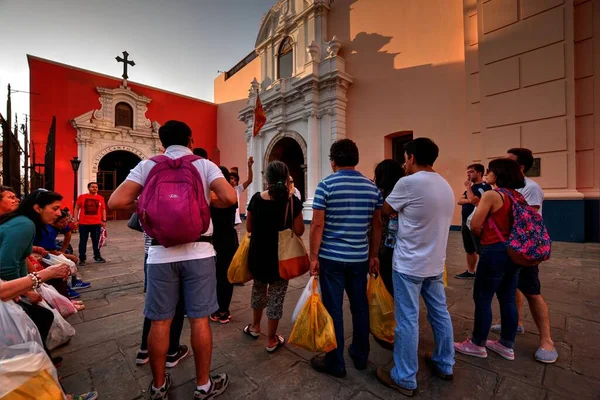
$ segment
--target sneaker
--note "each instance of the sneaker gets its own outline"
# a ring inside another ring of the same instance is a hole
[[[221,312],[218,320],[221,324],[226,324],[230,322],[231,318],[231,314],[228,312],[223,312],[222,314]]]
[[[212,322],[219,322],[219,320],[220,316],[218,312],[214,312],[216,313],[212,313],[209,318]]]
[[[81,295],[81,294],[74,290],[70,288],[67,288],[67,292],[69,299],[76,299],[82,296]]]
[[[78,264],[80,266],[84,266],[86,265],[86,261],[84,260],[80,260]]]
[[[210,377],[211,386],[209,390],[207,391],[196,388],[194,395],[194,399],[211,399],[216,397],[224,393],[228,387],[229,383],[229,379],[226,373],[215,375]]]
[[[496,324],[491,326],[491,332],[499,334],[501,333],[501,324]],[[517,328],[517,334],[525,334],[525,331],[524,326],[520,325]]]
[[[106,260],[101,257],[94,257],[95,264],[96,263],[106,263]]]
[[[95,400],[98,398],[98,394],[96,391],[92,391],[84,394],[72,395],[71,398],[73,400]]]
[[[77,278],[72,286],[73,289],[86,289],[90,287],[91,287],[91,283],[82,281],[78,279]]]
[[[335,372],[330,370],[326,367],[325,360],[325,356],[314,356],[310,361],[310,366],[318,372],[323,373],[339,378],[344,378],[347,374],[345,369],[340,372]]]
[[[487,352],[485,347],[475,345],[471,340],[472,339],[467,338],[464,342],[460,343],[456,342],[454,344],[455,351],[463,354],[480,358],[487,358]]]
[[[486,343],[486,347],[492,351],[498,354],[504,358],[508,360],[514,360],[514,350],[503,345],[497,340],[493,341],[491,340],[487,340]]]
[[[558,355],[556,348],[554,348],[551,350],[546,350],[541,347],[536,351],[535,355],[535,359],[540,362],[544,363],[549,364],[555,363],[557,361]]]
[[[187,346],[183,345],[180,345],[178,350],[175,354],[171,355],[168,354],[166,360],[166,367],[168,368],[172,368],[176,366],[179,362],[189,354],[189,350]]]
[[[137,365],[143,365],[149,362],[149,355],[148,350],[141,350],[137,353],[136,358],[136,360],[135,361]]]
[[[167,394],[172,384],[172,380],[170,374],[166,373],[165,376],[165,385],[159,389],[155,389],[153,386],[153,380],[151,383],[148,390],[149,395],[149,399],[156,400],[167,399]]]
[[[460,279],[474,279],[476,275],[475,273],[472,273],[467,270],[467,271],[464,272],[460,274],[455,275],[455,278]]]

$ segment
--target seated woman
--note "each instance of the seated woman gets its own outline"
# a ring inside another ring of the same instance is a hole
[[[20,296],[25,296],[41,283],[53,279],[67,279],[71,271],[67,265],[62,264],[51,266],[35,274],[31,273],[26,276],[8,281],[0,281],[0,301],[20,300]],[[95,400],[98,396],[97,392],[89,392],[81,395],[66,395],[69,400]]]
[[[61,215],[51,224],[46,225],[41,234],[35,237],[33,251],[44,257],[49,253],[55,255],[63,255],[74,263],[78,263],[78,258],[74,255],[65,253],[66,248],[69,246],[71,235],[68,219],[69,215],[67,211],[61,209]],[[54,281],[48,283],[53,286],[63,295],[71,299],[75,299],[81,296],[75,289],[85,289],[91,287],[90,283],[79,280],[76,276],[72,276],[71,288],[65,285]],[[61,248],[57,247],[57,238],[60,233],[66,235]]]

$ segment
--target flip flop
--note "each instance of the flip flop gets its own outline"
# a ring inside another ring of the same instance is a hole
[[[266,351],[269,353],[273,353],[283,346],[285,344],[285,340],[282,335],[277,335],[278,342],[276,346],[272,347],[266,347]]]
[[[249,324],[243,329],[243,333],[249,336],[254,339],[259,339],[257,338],[261,335],[258,333],[250,331],[250,328],[251,324]]]

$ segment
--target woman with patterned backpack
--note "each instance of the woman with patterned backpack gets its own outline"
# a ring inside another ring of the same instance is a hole
[[[497,353],[507,360],[514,360],[513,346],[517,329],[518,318],[516,298],[519,270],[549,258],[550,254],[550,240],[542,219],[537,212],[526,203],[522,195],[515,190],[525,187],[524,177],[515,161],[508,159],[496,159],[489,163],[486,181],[496,189],[484,193],[471,222],[471,229],[474,234],[480,237],[482,249],[474,284],[473,296],[475,304],[475,317],[472,337],[461,343],[455,343],[455,350],[467,355],[486,359],[488,349]],[[492,323],[492,313],[491,304],[495,293],[499,301],[502,324],[500,340],[486,340]]]

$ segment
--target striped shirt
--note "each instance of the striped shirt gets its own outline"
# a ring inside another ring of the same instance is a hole
[[[369,247],[368,234],[374,211],[382,208],[383,199],[377,187],[368,179],[356,170],[341,170],[323,179],[317,186],[313,203],[313,210],[325,210],[325,223],[319,257],[340,262],[363,262],[368,260]]]

